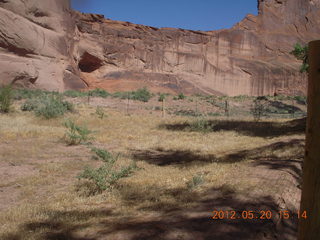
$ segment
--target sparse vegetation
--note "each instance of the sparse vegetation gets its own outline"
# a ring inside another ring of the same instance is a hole
[[[25,112],[18,111],[13,114],[0,114],[0,162],[5,168],[0,169],[0,173],[12,169],[19,174],[8,174],[1,184],[6,192],[0,199],[2,206],[0,217],[0,238],[6,240],[15,238],[37,240],[48,238],[52,239],[77,237],[82,238],[95,237],[93,233],[101,230],[109,232],[100,236],[110,239],[115,235],[114,225],[126,231],[129,226],[122,220],[130,214],[131,221],[148,225],[152,230],[156,229],[150,222],[156,222],[166,227],[167,222],[173,223],[187,211],[198,217],[198,210],[211,202],[219,202],[224,209],[230,207],[229,202],[223,199],[231,199],[235,209],[245,206],[251,207],[252,199],[264,206],[264,198],[273,206],[269,199],[285,189],[293,193],[284,201],[289,202],[298,194],[300,164],[304,155],[304,123],[299,120],[287,122],[283,118],[291,114],[281,115],[294,107],[301,108],[301,112],[305,112],[306,106],[299,104],[296,98],[286,98],[282,101],[270,97],[266,106],[273,111],[275,118],[253,123],[250,109],[253,98],[237,100],[232,98],[204,97],[198,98],[198,111],[195,113],[195,103],[189,103],[188,99],[174,102],[168,97],[168,115],[166,119],[161,118],[161,112],[153,111],[159,106],[157,94],[148,104],[132,101],[130,117],[125,115],[126,101],[99,98],[91,99],[91,105],[84,104],[86,99],[70,99],[76,105],[77,115],[72,117],[74,124],[61,124],[61,118],[47,121]],[[35,111],[41,103],[42,95],[59,97],[57,93],[43,92],[38,96],[29,97],[36,102],[25,106],[30,111]],[[108,115],[107,120],[101,121],[96,113],[96,106],[102,106]],[[190,224],[198,224],[193,218],[187,218],[182,230],[188,232]],[[225,99],[230,102],[230,116],[228,120],[224,115]],[[94,142],[89,145],[84,144],[91,141],[92,129],[97,130]],[[91,134],[80,134],[77,127],[84,128]],[[14,101],[14,107],[24,105],[24,101]],[[135,160],[142,170],[136,172]],[[59,141],[64,134],[65,142]],[[6,200],[6,195],[10,195],[10,201]],[[181,116],[174,116],[176,111]],[[203,227],[200,220],[198,227]],[[89,147],[96,146],[92,151]],[[206,102],[212,100],[213,104]]]
[[[97,89],[92,90],[88,91],[89,96],[93,97],[97,97],[106,98],[111,95],[111,94],[106,91],[102,89],[97,88]]]
[[[13,101],[13,90],[11,85],[9,85],[2,87],[0,90],[0,112],[4,113],[8,113],[11,109]]]
[[[64,137],[64,141],[69,145],[77,145],[83,143],[87,143],[87,141],[92,140],[93,140],[93,136],[89,136],[94,132],[90,130],[87,127],[83,126],[76,125],[74,121],[70,120],[66,120],[68,121],[65,121],[64,125],[67,129],[65,134]]]
[[[86,97],[88,96],[88,92],[84,92],[73,90],[68,90],[63,93],[64,96],[73,98],[80,97]]]
[[[77,177],[80,179],[86,179],[94,183],[94,188],[89,192],[94,193],[100,193],[106,190],[110,190],[121,178],[128,177],[137,167],[135,163],[125,167],[121,167],[121,168],[117,170],[115,165],[120,155],[115,156],[107,151],[103,149],[93,148],[92,150],[96,155],[97,158],[103,162],[102,166],[98,167],[99,168],[86,167],[82,173]]]
[[[182,93],[181,92],[178,96],[174,96],[173,99],[174,100],[183,100],[187,97]]]
[[[131,97],[134,100],[136,100],[144,102],[148,102],[152,96],[151,92],[149,92],[149,91],[145,86],[144,88],[138,89],[138,90],[131,93]]]
[[[113,94],[112,93],[112,97],[116,98],[125,99],[138,100],[136,101],[148,102],[152,97],[153,96],[151,92],[145,87],[140,89],[139,89],[135,91],[129,92],[117,92]]]
[[[166,96],[164,93],[161,93],[159,96],[158,100],[159,102],[163,102],[165,100]]]
[[[105,117],[105,113],[104,109],[100,106],[97,106],[96,111],[97,112],[95,112],[98,117],[98,118],[103,119]]]
[[[56,118],[60,116],[62,116],[67,112],[73,112],[74,108],[73,104],[67,101],[64,101],[61,95],[49,95],[45,94],[47,95],[41,95],[40,97],[28,99],[21,107],[22,112],[23,111],[31,111],[35,112],[36,115],[42,117],[46,119]]]
[[[190,126],[190,130],[193,131],[201,132],[204,133],[208,132],[212,129],[208,121],[202,117],[203,118],[197,118],[197,120],[192,122],[191,122]]]
[[[204,175],[199,173],[197,173],[197,174],[193,176],[191,180],[186,183],[188,189],[193,189],[204,183],[205,179],[204,181]]]

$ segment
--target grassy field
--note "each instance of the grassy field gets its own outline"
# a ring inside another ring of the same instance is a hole
[[[298,208],[300,199],[301,162],[303,158],[304,134],[304,120],[265,119],[255,123],[250,116],[241,118],[219,116],[215,117],[206,116],[196,117],[168,115],[162,119],[161,113],[150,113],[150,109],[158,102],[144,103],[143,108],[135,107],[136,102],[132,101],[130,116],[125,110],[118,107],[117,103],[125,105],[126,100],[91,98],[89,106],[84,98],[68,99],[75,103],[75,111],[56,118],[47,120],[36,116],[31,112],[21,112],[20,107],[25,100],[15,101],[13,112],[0,115],[0,239],[10,240],[17,239],[171,239],[228,239],[234,234],[243,239],[266,239],[273,234],[280,236],[294,236],[296,229],[295,221],[285,224],[288,228],[282,227],[277,216],[255,223],[251,221],[221,219],[221,224],[211,219],[213,210],[256,210],[269,209],[275,212],[279,209],[294,211]],[[109,189],[99,194],[93,194],[94,188],[90,182],[76,178],[86,166],[98,167],[101,163],[93,158],[92,146],[105,149],[119,157],[116,168],[136,162],[137,167],[130,176],[123,178]],[[72,146],[68,146],[63,138],[66,131],[64,124],[66,119],[72,119],[76,124],[84,126],[93,131],[91,143]],[[106,115],[100,118],[97,112],[98,104]],[[185,108],[191,103],[187,100],[180,100]]]

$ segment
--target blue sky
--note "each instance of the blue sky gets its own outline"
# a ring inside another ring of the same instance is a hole
[[[127,21],[135,23],[157,27],[171,27],[206,31],[232,27],[237,22],[241,20],[248,13],[257,14],[257,0],[171,0],[71,0],[73,8],[79,11],[89,13],[95,13],[104,14],[106,18],[123,21]]]

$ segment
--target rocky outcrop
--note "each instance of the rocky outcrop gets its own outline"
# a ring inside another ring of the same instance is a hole
[[[306,90],[306,76],[297,72],[301,63],[289,54],[296,42],[304,43],[320,37],[319,12],[320,0],[258,0],[259,16],[248,15],[231,29],[207,32],[168,28],[157,28],[106,19],[101,15],[70,12],[68,1],[60,0],[53,1],[49,0],[0,0],[0,81],[13,82],[53,90],[63,90],[68,88],[101,87],[110,91],[129,90],[145,86],[154,91],[240,95],[304,94]]]
[[[0,0],[0,83],[12,83],[22,86],[39,88],[60,91],[70,88],[82,88],[87,87],[79,77],[80,72],[76,63],[73,59],[74,38],[75,26],[70,11],[70,4],[64,0],[43,0],[39,1],[35,0]]]
[[[96,67],[91,69],[85,68],[83,77],[88,77],[88,85],[103,87],[109,89],[119,90],[126,87],[131,88],[145,85],[155,89],[170,89],[177,92],[202,92],[211,94],[244,95],[301,94],[306,93],[306,76],[301,74],[297,71],[300,65],[289,53],[297,42],[304,43],[320,37],[319,13],[320,1],[300,0],[258,0],[259,16],[248,15],[231,29],[206,32],[167,28],[156,28],[129,23],[109,20],[100,15],[74,13],[80,40],[78,46],[82,66],[91,65],[93,60]]]

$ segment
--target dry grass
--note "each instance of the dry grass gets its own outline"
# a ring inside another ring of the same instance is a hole
[[[128,178],[122,179],[118,185],[110,192],[88,197],[77,191],[79,184],[75,177],[87,165],[98,165],[91,157],[90,149],[86,146],[67,147],[61,139],[64,133],[63,118],[51,120],[42,120],[29,113],[16,112],[8,115],[0,115],[0,168],[17,168],[7,172],[8,176],[2,179],[1,187],[6,187],[6,192],[0,192],[0,204],[9,198],[4,195],[17,193],[17,197],[4,207],[0,207],[0,229],[0,239],[55,239],[74,239],[78,236],[90,237],[92,233],[102,228],[101,222],[122,222],[124,217],[157,214],[179,209],[190,209],[198,205],[200,199],[205,199],[209,189],[222,189],[221,194],[232,191],[249,195],[258,193],[253,191],[262,182],[249,180],[248,165],[258,157],[282,158],[302,155],[302,146],[295,146],[282,149],[268,147],[275,143],[304,140],[303,133],[296,133],[289,136],[281,135],[268,138],[250,135],[228,130],[216,131],[206,133],[187,131],[174,131],[158,127],[162,125],[174,125],[192,121],[186,117],[175,117],[163,119],[153,115],[135,115],[127,116],[114,110],[106,109],[107,117],[99,119],[95,113],[96,108],[82,104],[77,106],[78,113],[67,116],[79,124],[85,125],[91,130],[96,131],[93,145],[104,148],[112,152],[121,154],[119,165],[125,165],[135,160],[141,169]],[[187,188],[187,184],[196,174],[204,174],[204,183],[193,189]],[[275,188],[271,185],[265,187],[265,194],[273,194]]]

